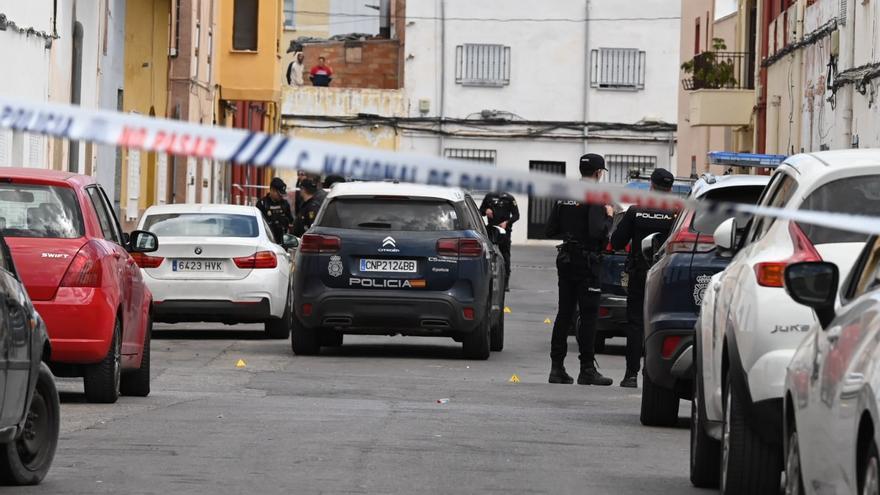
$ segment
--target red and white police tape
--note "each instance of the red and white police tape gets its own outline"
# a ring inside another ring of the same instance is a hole
[[[58,104],[24,102],[0,97],[0,128],[140,150],[203,158],[236,163],[292,169],[327,175],[334,174],[360,180],[393,180],[477,190],[504,191],[517,194],[568,199],[600,204],[624,203],[664,209],[707,208],[714,214],[744,213],[772,217],[854,232],[880,235],[880,217],[765,207],[728,203],[694,202],[669,194],[625,188],[621,185],[571,180],[552,174],[482,167],[471,162],[451,160],[428,155],[380,150],[222,127],[208,126],[180,121]]]

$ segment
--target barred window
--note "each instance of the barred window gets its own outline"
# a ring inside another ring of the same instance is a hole
[[[477,86],[500,87],[510,84],[510,72],[511,56],[510,47],[496,44],[464,44],[456,47],[456,83],[465,86]]]
[[[646,52],[637,49],[623,48],[600,48],[591,52],[591,87],[602,89],[635,90],[645,89],[645,82]]]
[[[454,159],[478,162],[489,165],[494,166],[496,165],[496,158],[497,154],[496,150],[476,149],[446,148],[445,151],[445,157],[449,159]]]
[[[608,178],[609,182],[618,183],[626,183],[632,175],[645,176],[649,175],[657,166],[657,157],[648,155],[612,155],[605,155],[606,164],[608,169]]]

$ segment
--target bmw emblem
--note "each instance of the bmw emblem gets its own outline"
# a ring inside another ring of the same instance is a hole
[[[201,255],[202,253],[202,248],[200,247],[196,247],[194,251],[195,254],[197,255]]]

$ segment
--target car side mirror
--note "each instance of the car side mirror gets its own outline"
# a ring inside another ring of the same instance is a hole
[[[642,239],[641,246],[641,251],[644,258],[649,264],[653,264],[654,257],[657,251],[659,246],[657,244],[660,239],[658,233],[654,233],[649,235]]]
[[[835,317],[835,307],[839,278],[839,270],[835,264],[826,262],[802,262],[792,264],[786,267],[784,274],[784,284],[786,292],[793,300],[814,310],[822,327],[827,328]]]
[[[729,252],[735,250],[736,242],[736,222],[735,218],[729,218],[723,222],[718,226],[713,234],[714,242],[719,249],[719,250]]]
[[[129,234],[127,243],[128,251],[134,253],[149,253],[157,251],[159,246],[158,239],[156,235],[150,232],[144,231],[134,231]]]
[[[298,238],[291,234],[284,234],[281,246],[286,250],[289,250],[298,248],[300,243]]]

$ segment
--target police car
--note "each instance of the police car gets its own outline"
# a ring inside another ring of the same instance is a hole
[[[330,192],[311,229],[304,235],[295,259],[294,288],[295,313],[291,337],[293,353],[300,355],[316,355],[322,346],[341,346],[344,334],[433,336],[449,337],[462,344],[464,356],[471,359],[487,359],[491,351],[503,349],[505,271],[501,252],[491,242],[476,205],[470,195],[459,189],[407,184],[362,182],[337,184]]]

